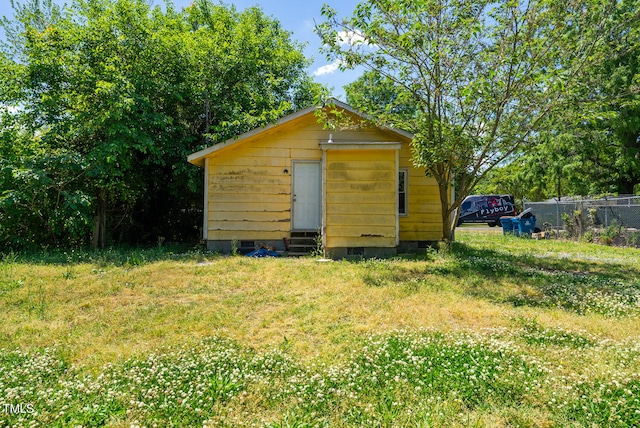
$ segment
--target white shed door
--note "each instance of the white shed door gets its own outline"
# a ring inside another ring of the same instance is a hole
[[[293,163],[293,180],[292,211],[293,223],[292,228],[295,230],[316,230],[320,227],[321,209],[321,171],[320,162],[306,162],[298,161]]]

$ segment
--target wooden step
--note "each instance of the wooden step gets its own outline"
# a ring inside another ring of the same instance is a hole
[[[320,238],[316,232],[292,232],[290,238],[288,238],[288,256],[306,256],[313,252],[317,247],[317,240]]]
[[[308,244],[302,243],[290,243],[289,248],[294,248],[292,247],[299,248],[314,248],[316,247],[316,243],[306,243]]]

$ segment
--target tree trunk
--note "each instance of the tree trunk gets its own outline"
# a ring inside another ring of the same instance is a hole
[[[98,248],[102,249],[105,247],[106,239],[106,206],[105,195],[104,190],[101,190],[98,197],[97,203],[96,214],[94,218],[94,224],[92,240],[92,248]]]
[[[438,187],[439,191],[441,207],[442,225],[442,241],[447,245],[454,240],[454,233],[455,223],[452,222],[450,208],[451,203],[450,198],[450,189],[448,183],[438,183]]]

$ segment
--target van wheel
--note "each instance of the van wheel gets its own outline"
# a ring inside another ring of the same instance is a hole
[[[495,222],[488,222],[488,226],[490,227],[494,227],[498,224]]]

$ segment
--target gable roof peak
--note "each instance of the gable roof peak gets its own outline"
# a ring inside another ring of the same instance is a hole
[[[187,157],[187,161],[200,167],[204,167],[204,158],[217,151],[245,140],[273,128],[284,124],[329,106],[334,106],[357,116],[363,119],[373,122],[373,118],[368,114],[358,111],[346,103],[334,98],[329,98],[319,106],[311,106],[301,110],[292,113],[279,119],[275,122],[252,130],[244,133],[220,143],[211,146],[191,154]],[[396,133],[412,139],[413,135],[403,130],[392,128],[385,128]]]

